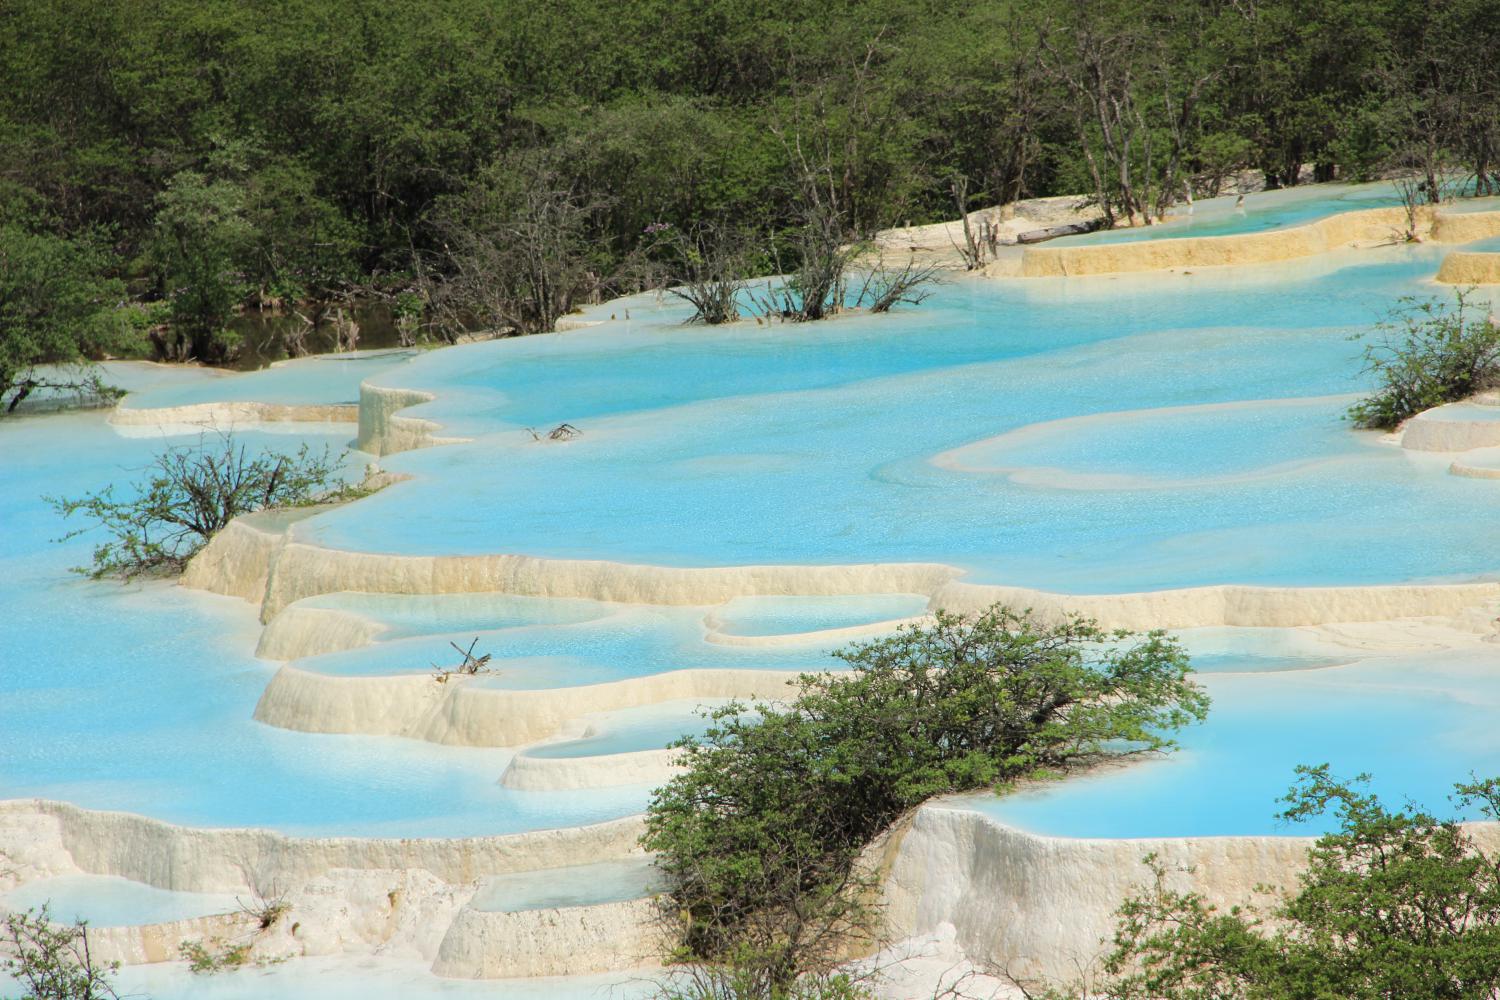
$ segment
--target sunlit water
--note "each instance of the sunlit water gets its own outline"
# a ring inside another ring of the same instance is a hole
[[[1492,484],[1445,475],[1445,460],[1377,444],[1376,435],[1351,431],[1342,410],[1368,382],[1360,373],[1358,336],[1400,295],[1426,293],[1440,250],[1395,248],[1321,259],[1312,265],[1122,279],[955,283],[918,311],[800,327],[705,329],[646,323],[651,303],[598,330],[463,348],[424,357],[380,380],[445,390],[420,411],[476,441],[390,457],[386,464],[417,477],[360,504],[299,525],[298,537],[341,548],[411,553],[503,552],[685,566],[779,563],[944,562],[969,571],[971,579],[1077,592],[1133,591],[1218,583],[1317,585],[1490,578],[1499,535]],[[1008,457],[982,455],[984,442],[1042,426],[1035,448]],[[537,443],[521,428],[566,421],[584,430],[574,441]],[[1047,443],[1047,424],[1082,417],[1095,420]],[[949,452],[978,447],[978,468],[951,465]]]
[[[220,399],[348,403],[363,379],[437,392],[419,412],[474,442],[387,457],[382,464],[416,478],[292,527],[296,537],[353,550],[422,554],[502,552],[686,566],[782,563],[946,562],[981,580],[1088,593],[1227,583],[1322,585],[1495,578],[1500,525],[1492,515],[1500,484],[1446,475],[1448,457],[1408,453],[1350,429],[1341,412],[1369,383],[1359,372],[1360,335],[1402,294],[1429,294],[1442,248],[1395,247],[1230,272],[992,283],[958,278],[919,310],[798,327],[684,328],[681,306],[645,296],[592,311],[596,329],[462,347],[422,355],[310,362],[232,379],[162,376],[129,404],[169,406]],[[250,718],[275,665],[252,656],[259,628],[250,605],[162,584],[89,583],[66,572],[89,556],[89,539],[52,544],[63,527],[40,499],[126,480],[163,442],[115,432],[99,413],[0,421],[1,523],[0,796],[43,796],[203,825],[264,825],[291,832],[433,836],[503,832],[591,822],[640,809],[647,789],[515,793],[497,784],[511,752],[274,730]],[[1029,828],[1084,836],[1277,831],[1274,802],[1300,761],[1378,773],[1383,787],[1438,801],[1449,782],[1500,767],[1487,723],[1496,695],[1486,654],[1356,660],[1259,633],[1196,639],[1216,710],[1173,757],[1006,801],[1000,814]],[[457,659],[451,641],[494,653],[495,672],[476,683],[522,689],[597,683],[687,667],[820,668],[838,641],[819,639],[760,647],[710,642],[710,632],[763,638],[867,624],[920,613],[923,601],[891,594],[829,602],[739,601],[724,607],[657,608],[485,596],[426,598],[327,595],[308,602],[362,613],[388,627],[374,645],[299,662],[302,668],[352,675],[426,671]],[[693,727],[690,705],[606,720],[572,740],[572,751],[650,749]],[[348,426],[246,436],[256,446],[347,442]],[[585,432],[570,442],[536,442],[530,433],[567,420]]]
[[[253,722],[253,708],[276,666],[252,656],[260,628],[250,604],[162,583],[87,582],[67,570],[89,559],[92,538],[53,543],[67,527],[39,498],[44,494],[71,495],[136,476],[163,440],[119,437],[98,412],[0,421],[0,523],[6,527],[0,558],[0,602],[7,616],[0,643],[0,797],[54,797],[94,808],[134,811],[181,823],[212,826],[266,826],[293,833],[435,836],[492,834],[597,821],[637,810],[644,801],[645,789],[604,790],[585,795],[507,790],[496,782],[510,759],[507,751],[449,748],[408,740],[293,733]],[[247,444],[283,449],[300,439],[241,432]],[[301,440],[320,441],[315,428],[306,428]]]

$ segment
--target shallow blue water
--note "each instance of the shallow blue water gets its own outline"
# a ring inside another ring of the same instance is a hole
[[[1246,194],[1242,203],[1235,194],[1198,201],[1195,205],[1177,204],[1165,222],[1149,226],[1101,231],[1051,240],[1048,246],[1080,246],[1179,238],[1235,235],[1289,228],[1348,211],[1400,206],[1403,200],[1393,184],[1385,181],[1362,184],[1319,184]],[[1500,207],[1500,199],[1464,197],[1442,206],[1444,212],[1493,211]]]
[[[1401,205],[1400,195],[1390,182],[1356,185],[1334,184],[1309,185],[1246,194],[1241,204],[1237,195],[1227,195],[1200,201],[1194,205],[1178,204],[1164,223],[1136,228],[1108,230],[1062,238],[1049,242],[1049,246],[1075,246],[1190,237],[1231,235],[1279,229],[1299,225],[1342,212]],[[1493,199],[1485,199],[1485,207],[1493,207]]]
[[[0,493],[0,602],[7,614],[0,636],[0,797],[57,797],[88,807],[140,812],[176,822],[210,826],[267,826],[293,833],[435,836],[474,835],[578,824],[639,810],[646,790],[626,789],[577,794],[509,791],[496,784],[510,756],[502,751],[447,748],[404,740],[292,733],[252,722],[254,706],[276,666],[251,655],[260,629],[251,605],[162,583],[89,582],[69,574],[68,567],[88,560],[91,539],[52,543],[65,527],[39,498],[43,493],[75,494],[132,476],[161,444],[159,440],[118,437],[97,413],[0,420],[0,473],[8,487]],[[241,438],[254,446],[294,447],[297,440],[244,433]]]
[[[584,736],[536,746],[523,751],[526,756],[549,759],[567,759],[662,749],[685,736],[699,737],[713,724],[706,714],[729,701],[722,699],[679,700],[600,714],[589,719]]]
[[[969,570],[974,579],[1077,592],[1144,590],[1215,583],[1350,584],[1489,577],[1500,538],[1492,484],[1443,475],[1441,465],[1347,431],[1340,399],[1246,412],[1242,427],[1227,413],[1138,414],[1145,409],[1302,397],[1346,396],[1362,388],[1356,336],[1402,294],[1423,291],[1441,253],[1421,247],[1368,251],[1290,268],[1114,280],[956,283],[920,309],[894,317],[840,320],[819,329],[602,329],[486,345],[420,359],[391,378],[408,385],[486,384],[420,408],[476,441],[392,457],[386,463],[418,478],[298,527],[298,536],[336,547],[410,553],[506,552],[672,565],[941,561]],[[1145,469],[1173,488],[1065,489],[935,465],[933,456],[1037,423],[1099,414],[1104,438],[1074,437],[1060,456],[1084,473]],[[566,443],[536,443],[518,425],[546,426],[565,419],[584,435]]]
[[[593,864],[492,876],[487,878],[469,905],[476,910],[491,912],[514,912],[601,904],[642,898],[660,889],[664,881],[661,874],[644,855],[626,859]]]
[[[736,598],[712,613],[719,632],[736,636],[782,636],[881,623],[921,615],[926,611],[929,601],[926,596],[896,594],[859,597],[827,596],[751,596]]]
[[[324,404],[357,403],[359,382],[418,355],[420,351],[400,349],[323,355],[282,362],[270,368],[228,377],[186,381],[135,389],[125,403],[129,407],[142,409],[172,407],[208,402],[245,401],[290,404]]]
[[[475,656],[490,654],[489,671],[469,683],[481,686],[517,689],[553,688],[607,682],[686,668],[720,668],[800,670],[838,666],[827,654],[838,642],[765,649],[704,642],[703,608],[620,606],[608,616],[565,625],[490,629],[481,615],[469,622],[471,630],[415,636],[298,661],[299,668],[334,674],[361,675],[419,672],[456,665],[461,659],[450,643],[466,648],[476,636]]]
[[[237,912],[242,906],[232,894],[200,893],[167,890],[115,876],[77,875],[59,877],[32,882],[0,897],[5,907],[14,910],[39,909],[45,904],[52,919],[66,923],[84,921],[95,927],[129,926],[174,921],[215,914]],[[253,902],[253,897],[243,897],[246,907]]]
[[[1215,701],[1208,723],[1182,732],[1181,750],[1168,756],[1002,798],[975,796],[963,804],[1035,832],[1081,837],[1137,837],[1236,834],[1309,834],[1330,829],[1330,821],[1291,826],[1275,819],[1298,765],[1330,763],[1335,774],[1349,779],[1363,772],[1375,777],[1371,788],[1396,807],[1411,799],[1444,815],[1453,813],[1447,798],[1454,783],[1500,773],[1500,739],[1492,724],[1500,702],[1500,658],[1488,651],[1389,657],[1340,668],[1200,677]]]

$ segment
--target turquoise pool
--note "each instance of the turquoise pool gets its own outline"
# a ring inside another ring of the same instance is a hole
[[[1198,201],[1195,205],[1176,204],[1165,222],[1137,228],[1108,230],[1051,240],[1048,246],[1080,246],[1179,238],[1234,235],[1284,229],[1345,212],[1376,208],[1399,207],[1403,201],[1392,183],[1384,181],[1364,184],[1313,184],[1246,194],[1241,204],[1238,195],[1226,195]],[[1465,198],[1443,207],[1445,211],[1490,211],[1500,208],[1500,199],[1489,197],[1476,199]]]
[[[506,553],[682,566],[943,561],[979,580],[1090,594],[1222,583],[1333,585],[1500,577],[1496,483],[1447,475],[1447,458],[1409,453],[1348,428],[1341,411],[1362,389],[1359,337],[1400,295],[1429,293],[1441,248],[1389,247],[1232,272],[1023,281],[952,280],[922,310],[801,327],[684,328],[680,306],[645,296],[590,311],[597,328],[420,354],[299,364],[246,376],[142,382],[135,406],[240,398],[287,402],[348,401],[362,379],[437,393],[419,412],[472,442],[390,456],[381,464],[415,477],[362,501],[294,523],[294,538],[355,551],[419,554]],[[256,825],[302,834],[453,836],[577,825],[639,811],[649,790],[513,791],[498,784],[510,753],[382,738],[293,734],[253,723],[252,709],[277,665],[253,657],[259,627],[251,605],[162,584],[89,583],[66,572],[88,555],[90,539],[53,544],[62,527],[40,497],[95,488],[143,466],[161,438],[125,435],[96,412],[0,421],[1,596],[12,626],[0,633],[0,797],[43,796],[207,826]],[[1497,697],[1483,655],[1354,657],[1267,633],[1194,637],[1218,710],[1174,758],[1008,802],[1014,822],[1059,833],[1263,832],[1294,763],[1318,760],[1377,772],[1388,787],[1431,798],[1470,770],[1500,769],[1484,720]],[[852,626],[920,613],[924,595],[867,595],[827,600],[772,598],[669,608],[493,595],[412,598],[341,593],[307,601],[366,615],[387,628],[371,646],[304,660],[300,667],[348,676],[424,671],[455,658],[447,643],[478,638],[498,670],[474,683],[515,688],[573,687],[689,667],[806,670],[827,666],[834,641],[723,643]],[[656,745],[691,714],[676,707],[624,717],[547,752],[618,751]],[[246,434],[255,447],[344,442],[349,428],[291,426]],[[585,432],[568,443],[538,443],[523,429],[567,421]],[[1412,733],[1396,747],[1370,734]]]
[[[1266,275],[1205,274],[1024,282],[955,281],[924,308],[875,321],[853,317],[817,329],[741,327],[712,331],[633,321],[560,336],[487,344],[426,356],[390,374],[389,382],[440,389],[454,381],[468,388],[415,411],[476,439],[470,443],[392,456],[384,464],[417,477],[359,504],[298,525],[297,537],[336,548],[402,553],[506,553],[680,566],[937,561],[967,570],[971,579],[1071,592],[1121,592],[1223,583],[1317,585],[1493,577],[1500,524],[1491,517],[1493,485],[1444,475],[1442,466],[1350,431],[1341,411],[1362,387],[1357,337],[1401,295],[1424,293],[1442,252],[1419,246],[1352,254],[1320,268],[1271,267]],[[1063,470],[1064,480],[944,466],[946,453],[1081,417],[1095,423],[1003,464]],[[585,432],[567,443],[536,443],[522,428],[567,420]]]
[[[288,833],[333,835],[466,836],[575,825],[632,813],[644,803],[646,789],[611,789],[583,795],[505,790],[496,782],[510,759],[507,752],[448,748],[407,740],[302,734],[274,729],[252,721],[253,708],[276,666],[252,656],[260,628],[251,605],[155,581],[130,585],[88,582],[67,572],[90,555],[90,538],[53,543],[64,527],[41,499],[42,494],[74,494],[132,476],[164,440],[119,437],[99,412],[0,420],[0,472],[9,487],[0,493],[0,604],[6,609],[7,627],[0,631],[0,796],[64,799],[91,808],[126,810],[194,826],[268,826]],[[247,444],[280,448],[334,439],[309,426],[297,437],[243,434]]]

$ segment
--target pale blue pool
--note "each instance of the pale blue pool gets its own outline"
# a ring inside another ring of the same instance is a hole
[[[1176,204],[1164,222],[1149,226],[1100,231],[1049,241],[1048,246],[1080,246],[1164,239],[1234,235],[1284,229],[1345,212],[1376,208],[1399,207],[1403,200],[1393,184],[1385,181],[1362,184],[1316,184],[1245,194],[1242,204],[1235,194],[1197,201],[1195,205]],[[1480,199],[1464,198],[1443,207],[1444,211],[1490,211],[1500,208],[1500,199],[1489,197]]]
[[[357,402],[359,382],[420,354],[418,350],[392,349],[321,355],[281,362],[270,368],[228,377],[186,381],[131,390],[125,406],[141,409],[173,407],[211,402],[244,401],[286,404],[332,404]]]
[[[238,899],[231,894],[172,891],[114,876],[72,875],[31,882],[0,897],[0,904],[14,911],[40,910],[45,904],[52,919],[67,923],[83,920],[95,927],[129,926],[177,921],[203,916],[240,911],[242,898],[246,906],[253,904],[253,897],[245,896]]]
[[[956,282],[919,310],[875,321],[849,318],[819,329],[738,327],[730,331],[634,325],[482,345],[424,357],[389,376],[404,385],[487,384],[487,406],[471,395],[426,405],[419,411],[477,438],[471,443],[391,456],[385,464],[417,476],[360,504],[299,524],[297,536],[334,547],[429,554],[502,552],[680,566],[938,561],[967,570],[973,579],[1072,592],[1128,591],[1226,583],[1314,585],[1490,578],[1500,537],[1491,484],[1446,476],[1433,463],[1348,431],[1340,410],[1361,387],[1358,335],[1402,294],[1422,292],[1442,253],[1430,247],[1395,247],[1329,259],[1343,267],[1271,268],[1276,278],[1197,274],[1080,281]],[[1072,436],[1056,455],[1070,471],[1158,478],[1174,488],[1064,488],[935,465],[942,453],[1050,421],[1090,416],[1104,432]],[[518,427],[566,420],[585,431],[570,443],[536,443]],[[1141,414],[1145,410],[1312,397],[1309,402],[1236,411]]]
[[[371,646],[300,660],[297,667],[318,672],[358,676],[431,671],[434,666],[450,667],[461,661],[451,642],[466,648],[476,637],[475,655],[491,654],[489,671],[469,683],[481,686],[520,689],[552,688],[615,681],[679,669],[718,668],[785,670],[817,669],[832,663],[827,653],[841,643],[836,641],[781,648],[744,647],[705,642],[703,619],[707,609],[700,607],[617,606],[611,614],[586,621],[491,630],[481,616],[473,619],[471,629],[383,641]]]
[[[671,701],[591,716],[587,721],[585,735],[531,747],[522,752],[527,756],[550,759],[568,759],[663,749],[680,738],[701,736],[713,723],[707,716],[715,709],[729,703],[727,699],[672,700]]]
[[[750,596],[736,598],[711,613],[719,631],[727,635],[753,637],[782,636],[877,624],[921,615],[927,610],[928,598],[923,595],[892,594],[857,597],[822,596]]]
[[[1034,832],[1077,837],[1125,837],[1320,833],[1334,821],[1292,827],[1275,819],[1298,764],[1331,763],[1334,773],[1348,779],[1365,772],[1374,776],[1373,788],[1395,806],[1409,799],[1447,815],[1453,783],[1500,774],[1500,737],[1492,723],[1500,704],[1500,662],[1488,651],[1386,657],[1346,667],[1240,675],[1205,675],[1200,678],[1215,699],[1209,722],[1182,733],[1182,750],[1165,757],[1001,798],[985,795],[963,799],[964,804]]]
[[[472,631],[491,632],[542,625],[570,625],[596,620],[619,612],[619,608],[602,602],[492,593],[470,594],[400,595],[341,592],[314,596],[298,602],[298,606],[349,611],[380,623],[384,629],[379,638],[386,640],[450,633],[457,635]]]
[[[510,756],[504,751],[451,748],[406,740],[294,733],[252,722],[254,707],[277,665],[253,658],[259,627],[251,605],[158,582],[128,585],[88,582],[68,573],[68,567],[88,560],[91,539],[52,543],[65,527],[39,498],[43,494],[76,494],[114,480],[129,481],[162,441],[120,437],[95,413],[0,420],[0,474],[8,487],[0,493],[0,603],[6,610],[6,627],[0,630],[0,798],[35,797],[62,799],[93,808],[131,811],[195,826],[263,826],[298,834],[422,836],[483,835],[594,822],[639,810],[647,789],[614,789],[578,794],[512,791],[497,784]],[[296,446],[297,440],[243,433],[251,445]]]
[[[663,884],[663,877],[646,856],[638,856],[627,859],[584,865],[516,873],[487,878],[469,905],[476,910],[491,912],[512,912],[593,905],[643,898],[659,891]]]

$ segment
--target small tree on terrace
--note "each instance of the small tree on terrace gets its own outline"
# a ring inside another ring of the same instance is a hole
[[[1285,820],[1303,821],[1334,812],[1340,828],[1319,839],[1308,855],[1308,868],[1288,897],[1257,908],[1252,901],[1223,912],[1194,893],[1172,889],[1166,868],[1150,857],[1152,884],[1122,907],[1113,951],[1104,965],[1112,978],[1085,991],[1087,996],[1112,1000],[1380,1000],[1492,1000],[1500,986],[1500,857],[1480,846],[1462,824],[1413,807],[1394,811],[1358,787],[1368,776],[1341,782],[1324,766],[1297,768],[1298,782],[1286,799]],[[1459,802],[1495,820],[1500,802],[1500,786],[1494,779],[1458,786]],[[1028,988],[1030,997],[1079,997],[1079,990]]]
[[[1205,716],[1209,699],[1189,679],[1187,657],[1163,634],[1109,633],[1080,618],[1049,625],[999,607],[968,617],[940,613],[930,625],[908,626],[891,637],[840,652],[852,671],[803,676],[789,704],[734,705],[714,713],[716,724],[702,739],[683,742],[685,771],[657,792],[649,809],[644,843],[668,877],[684,957],[730,966],[742,981],[761,984],[743,997],[771,998],[806,974],[827,973],[873,930],[872,875],[858,861],[863,850],[906,811],[939,794],[997,786],[1109,758],[1167,749],[1174,729]]]
[[[116,576],[126,579],[145,574],[179,573],[194,554],[235,517],[258,510],[300,506],[360,495],[339,480],[340,457],[327,451],[315,452],[305,444],[294,454],[255,454],[229,434],[199,441],[195,447],[170,447],[156,456],[142,481],[127,486],[124,499],[117,496],[113,485],[77,498],[48,497],[48,501],[63,518],[80,515],[90,523],[58,540],[74,538],[94,528],[102,528],[109,538],[95,547],[91,567],[77,570],[93,578]]]
[[[47,906],[40,909],[6,914],[0,949],[5,956],[0,962],[0,972],[9,975],[25,991],[14,1000],[119,1000],[110,978],[119,964],[96,962],[91,953],[86,924],[63,925],[53,922]]]

